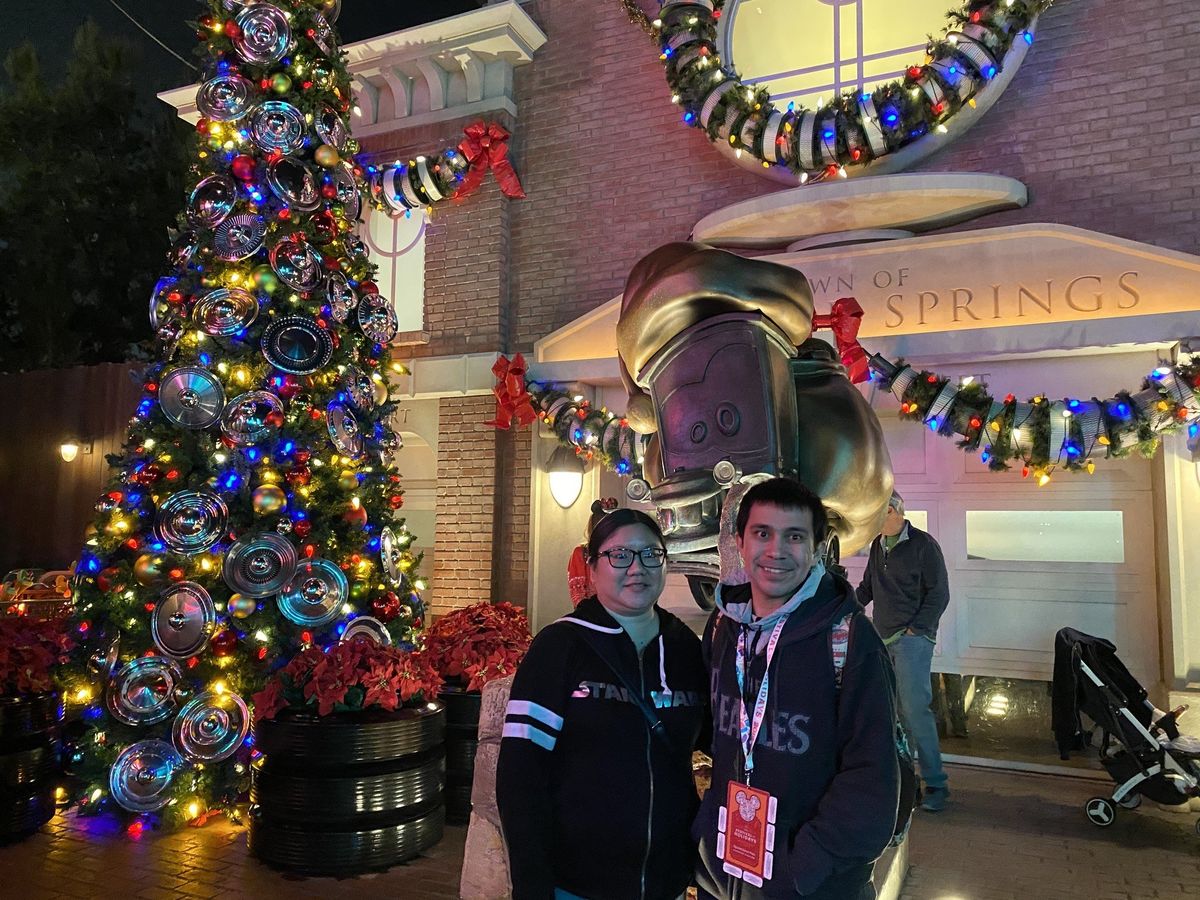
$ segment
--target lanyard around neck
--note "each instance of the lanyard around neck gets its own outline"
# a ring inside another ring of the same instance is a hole
[[[735,670],[739,692],[739,737],[744,755],[747,784],[754,767],[753,754],[755,745],[765,715],[769,690],[769,670],[781,633],[788,616],[783,616],[773,629],[766,648],[766,661],[762,678],[752,715],[748,715],[745,700],[745,683],[748,664],[746,653],[746,628],[741,629],[738,639],[735,662]]]

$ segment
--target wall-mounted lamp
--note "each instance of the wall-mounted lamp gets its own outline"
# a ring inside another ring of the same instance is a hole
[[[69,463],[75,460],[80,453],[87,455],[92,453],[92,444],[75,438],[68,438],[59,447],[60,455],[63,461]]]
[[[550,491],[555,501],[564,509],[570,508],[577,500],[582,490],[585,467],[583,460],[576,454],[564,446],[559,446],[550,457],[546,465]]]

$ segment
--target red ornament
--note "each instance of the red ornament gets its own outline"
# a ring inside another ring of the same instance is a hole
[[[377,284],[372,281],[362,281],[359,286],[359,290],[360,294],[379,294],[379,289]]]
[[[256,162],[253,157],[245,154],[241,154],[231,159],[230,168],[233,175],[240,180],[245,181],[249,181],[254,178],[256,167]]]
[[[360,529],[366,527],[368,520],[368,516],[366,510],[361,506],[350,506],[343,515],[343,519],[352,526]]]
[[[226,36],[233,40],[237,40],[241,35],[240,27],[232,20],[228,20],[224,23],[223,30]]]
[[[121,591],[125,586],[118,580],[120,574],[119,569],[113,567],[109,567],[102,570],[98,573],[96,581],[99,588],[106,593],[114,590]]]
[[[287,374],[280,377],[276,390],[277,395],[283,399],[290,400],[301,390],[302,386],[296,377],[291,374]]]
[[[326,183],[322,185],[320,193],[324,199],[335,199],[337,196],[337,186],[332,183]]]
[[[311,470],[306,466],[301,465],[294,468],[285,474],[288,481],[293,487],[298,486],[309,485],[311,478]]]
[[[919,79],[922,73],[922,69],[917,66],[912,66],[908,68],[907,73],[909,77],[914,80]]]
[[[396,618],[400,611],[400,602],[398,597],[393,591],[388,591],[383,595],[376,598],[372,601],[372,610],[376,618],[384,622],[388,622]]]
[[[298,463],[305,463],[309,461],[311,457],[311,451],[304,449],[295,450],[295,458]]]
[[[238,640],[236,633],[230,629],[223,629],[214,635],[210,642],[210,646],[214,655],[219,658],[227,657],[233,653],[237,646]]]
[[[389,505],[394,510],[401,508],[404,502],[402,495],[392,495],[389,499]]]
[[[300,538],[302,539],[308,536],[311,531],[312,526],[310,521],[302,519],[295,522],[293,528],[294,533]]]

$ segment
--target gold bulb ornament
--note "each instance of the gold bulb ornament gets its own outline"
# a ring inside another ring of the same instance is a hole
[[[343,470],[340,474],[338,480],[338,484],[341,489],[348,491],[357,490],[359,486],[359,482],[355,473],[349,470]]]
[[[326,168],[331,168],[337,165],[340,161],[340,156],[337,150],[332,146],[327,144],[323,144],[314,151],[314,160],[320,165]]]
[[[252,492],[252,505],[256,514],[263,515],[275,514],[285,509],[287,504],[286,493],[277,485],[269,483],[260,485]]]
[[[144,587],[151,587],[165,581],[167,562],[164,556],[156,554],[143,554],[136,559],[133,565],[133,572],[135,580]]]
[[[372,381],[375,404],[380,405],[385,404],[389,398],[389,388],[387,383],[383,380]]]
[[[248,617],[257,610],[257,602],[252,598],[236,593],[230,596],[227,606],[229,614],[234,618],[243,619]]]

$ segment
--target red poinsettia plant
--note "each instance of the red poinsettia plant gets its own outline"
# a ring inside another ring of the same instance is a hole
[[[34,619],[26,616],[0,617],[0,695],[21,695],[45,692],[53,689],[52,669],[66,662],[68,653],[74,645],[67,636],[61,620]]]
[[[382,645],[365,638],[338,643],[326,650],[314,646],[306,648],[273,676],[264,688],[253,696],[256,719],[274,719],[282,712],[289,709],[325,715],[377,708],[389,711],[435,699],[443,679],[424,653]]]
[[[490,681],[513,673],[527,651],[532,639],[525,611],[507,602],[493,603],[485,601],[441,616],[426,630],[425,651],[445,680],[463,682],[467,691],[480,691]]]

